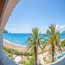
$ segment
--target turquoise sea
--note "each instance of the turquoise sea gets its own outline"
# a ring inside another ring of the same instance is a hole
[[[16,44],[25,45],[27,45],[27,41],[28,37],[32,36],[31,35],[31,34],[24,33],[20,34],[12,33],[4,33],[3,36],[3,38],[7,40]],[[49,36],[45,34],[40,34],[41,37],[47,39],[48,39]],[[65,39],[65,34],[60,34],[60,38],[63,39]]]

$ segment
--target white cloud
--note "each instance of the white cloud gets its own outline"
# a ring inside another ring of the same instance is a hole
[[[61,31],[60,32],[61,34],[64,30],[65,32],[65,25],[56,25],[57,30]]]
[[[56,24],[56,30],[60,31],[58,30],[60,30],[60,25],[58,24]]]
[[[61,32],[65,31],[65,25],[62,25],[60,28],[60,32],[63,33]]]

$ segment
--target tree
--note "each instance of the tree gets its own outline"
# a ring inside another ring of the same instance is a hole
[[[32,31],[32,36],[28,38],[28,44],[29,42],[28,47],[29,50],[30,48],[34,50],[34,55],[35,61],[34,65],[37,65],[37,54],[38,46],[40,46],[40,38],[39,34],[40,36],[38,28],[33,28]]]
[[[60,43],[60,34],[58,30],[56,29],[56,25],[51,24],[51,27],[50,25],[48,31],[47,29],[47,33],[49,36],[48,43],[50,43],[52,48],[52,62],[54,62],[54,56],[55,50],[55,46],[57,46],[59,50],[61,50]]]

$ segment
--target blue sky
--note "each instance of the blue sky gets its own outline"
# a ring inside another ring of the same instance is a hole
[[[17,5],[11,15],[5,28],[7,30],[10,32],[16,33],[14,32],[19,33],[30,33],[32,29],[32,28],[36,27],[40,28],[41,33],[42,32],[46,32],[45,31],[48,27],[50,24],[64,25],[65,23],[65,0],[21,0]]]

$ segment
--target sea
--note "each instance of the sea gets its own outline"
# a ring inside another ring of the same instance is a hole
[[[28,41],[27,41],[30,36],[32,36],[32,34],[28,33],[4,33],[3,35],[3,39],[7,40],[15,44],[17,44],[26,46],[28,43]],[[45,34],[40,34],[41,38],[48,39],[49,35]],[[65,39],[65,34],[60,34],[60,38],[63,39]]]

